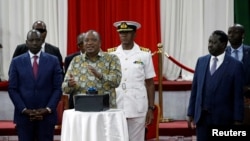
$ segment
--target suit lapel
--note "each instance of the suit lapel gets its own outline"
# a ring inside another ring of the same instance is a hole
[[[200,65],[200,69],[203,69],[199,72],[203,73],[201,74],[202,78],[201,80],[202,80],[201,84],[203,85],[204,83],[207,71],[208,69],[209,71],[209,64],[211,56],[212,55],[207,55],[209,56],[205,56],[207,57],[203,60],[205,61],[200,63],[203,65]]]
[[[250,52],[249,48],[246,48],[243,44],[243,57],[242,61],[244,64],[249,61],[247,60],[250,59]]]
[[[227,54],[231,55],[231,47],[229,46],[227,46],[226,51]]]
[[[44,48],[44,52],[49,53],[51,53],[52,52],[50,47],[47,46],[50,46],[46,43],[45,42]]]
[[[30,77],[34,79],[33,70],[32,63],[31,65],[31,60],[30,56],[28,52],[26,52],[24,57],[22,59],[22,64],[23,62],[22,66],[26,68],[27,68],[27,74],[31,76]]]
[[[39,60],[39,64],[38,69],[37,78],[38,80],[41,75],[43,71],[44,73],[43,68],[47,67],[46,66],[47,60],[46,54],[42,52],[41,52]]]

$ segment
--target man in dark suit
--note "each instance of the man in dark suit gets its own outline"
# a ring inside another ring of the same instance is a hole
[[[63,77],[61,68],[57,58],[54,56],[41,51],[41,34],[36,30],[32,30],[28,32],[27,37],[26,43],[29,50],[25,53],[14,58],[12,60],[9,70],[9,87],[8,92],[11,99],[13,103],[15,108],[14,113],[14,122],[16,125],[18,136],[18,141],[53,141],[54,131],[55,126],[57,122],[57,113],[56,109],[62,94],[61,86]]]
[[[228,39],[227,35],[223,31],[217,30],[212,33],[213,34],[209,37],[208,50],[210,54],[200,57],[197,62],[195,70],[189,102],[187,115],[188,117],[188,125],[192,128],[196,128],[197,141],[205,141],[210,140],[211,132],[210,127],[220,126],[227,127],[240,124],[243,121],[244,107],[243,103],[244,99],[243,95],[244,75],[243,63],[235,59],[229,55],[225,53],[225,49],[227,45]]]
[[[234,24],[228,28],[228,37],[230,44],[230,46],[227,46],[226,51],[226,53],[232,56],[242,62],[243,62],[244,69],[246,78],[246,83],[244,87],[244,101],[245,109],[244,120],[244,124],[246,124],[250,125],[250,46],[243,44],[245,30],[243,26],[239,24]]]
[[[46,52],[47,53],[51,54],[57,57],[60,63],[62,69],[63,69],[63,65],[62,58],[59,48],[55,46],[45,42],[46,37],[47,33],[46,25],[43,21],[37,20],[39,21],[34,22],[32,28],[33,29],[38,30],[41,34],[43,44],[42,45],[42,51]],[[17,46],[14,52],[13,57],[13,58],[28,51],[28,46],[27,48],[26,44],[21,44]]]
[[[64,65],[65,69],[65,73],[66,73],[69,65],[71,61],[75,56],[83,54],[85,52],[84,45],[84,39],[85,33],[82,33],[78,35],[77,40],[77,46],[79,50],[80,51],[69,55],[65,57]]]
[[[64,65],[65,71],[66,74],[69,65],[71,61],[75,56],[83,54],[85,52],[84,45],[84,39],[85,33],[82,33],[78,35],[77,40],[77,44],[78,48],[80,51],[69,55],[65,57]],[[69,94],[69,109],[70,109],[74,108],[73,95],[74,94]]]

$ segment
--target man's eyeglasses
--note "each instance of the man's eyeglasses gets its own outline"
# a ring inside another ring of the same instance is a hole
[[[47,31],[46,29],[35,29],[41,33],[43,33]]]

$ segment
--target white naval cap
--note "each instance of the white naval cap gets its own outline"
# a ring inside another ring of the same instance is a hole
[[[141,27],[141,24],[137,22],[133,21],[120,21],[116,22],[113,24],[117,29],[118,32],[135,31]]]

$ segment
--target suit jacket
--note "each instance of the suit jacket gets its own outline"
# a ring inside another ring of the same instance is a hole
[[[246,80],[246,85],[249,86],[250,86],[250,46],[244,45],[243,46],[243,57],[242,61],[244,66],[245,75],[246,77],[245,76]],[[230,55],[231,55],[231,48],[229,45],[226,49],[226,53]],[[246,92],[244,95],[248,97],[250,97],[250,92]]]
[[[57,114],[56,110],[57,106],[62,94],[61,86],[63,77],[62,74],[62,70],[59,63],[57,58],[55,56],[42,52],[41,52],[39,60],[39,66],[38,70],[37,79],[34,78],[30,56],[28,52],[27,52],[12,59],[9,70],[9,87],[8,89],[9,95],[13,103],[15,108],[14,113],[14,122],[18,124],[25,124],[30,121],[27,115],[22,114],[22,110],[24,110],[24,108],[31,109],[45,108],[47,107],[51,108],[52,112],[51,114],[45,116],[44,119],[52,123],[52,124],[56,124],[57,120]]]
[[[59,48],[48,43],[45,43],[45,47],[44,50],[45,52],[53,55],[57,57],[60,63],[62,69],[63,67],[63,63],[61,54]],[[26,44],[21,44],[17,46],[13,55],[13,58],[22,54],[28,51],[28,46],[27,48]]]
[[[67,56],[66,55],[64,63],[65,73],[66,73],[70,63],[72,59],[76,56],[81,54],[80,51],[75,53],[74,53]]]
[[[243,66],[241,62],[235,59],[229,55],[225,54],[224,60],[220,67],[218,68],[214,74],[218,73],[214,83],[208,85],[213,85],[213,89],[211,90],[212,100],[211,114],[214,124],[218,125],[225,124],[229,124],[235,121],[242,121],[243,119],[244,108],[243,99],[244,72]],[[205,85],[204,85],[206,77],[207,71],[209,71],[209,64],[211,55],[205,55],[207,56],[200,57],[197,62],[194,75],[189,103],[187,115],[194,117],[194,122],[197,123],[201,117],[202,107],[202,99]]]

